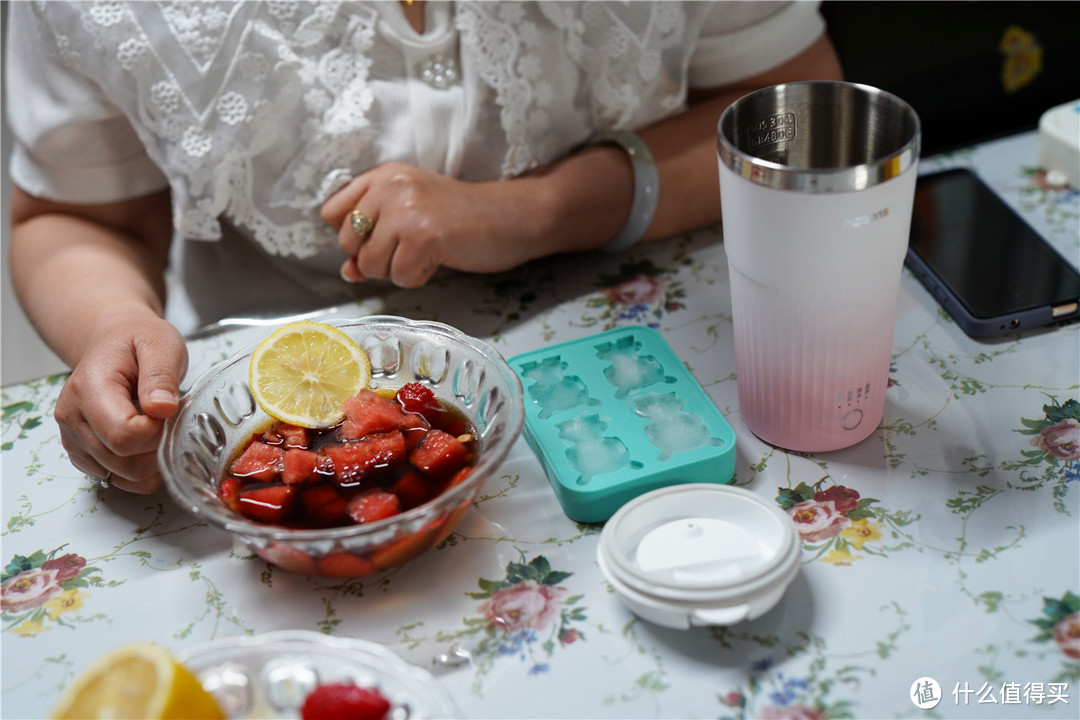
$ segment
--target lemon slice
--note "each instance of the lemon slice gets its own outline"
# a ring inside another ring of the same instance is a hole
[[[330,427],[343,419],[342,403],[367,385],[371,378],[370,362],[362,348],[342,331],[332,325],[311,321],[297,321],[281,327],[261,342],[251,356],[249,367],[249,386],[255,400],[266,413],[277,420],[308,428]]]
[[[182,665],[165,649],[150,643],[132,643],[118,648],[105,655],[80,674],[64,694],[52,715],[53,720],[112,718],[142,718],[147,720],[225,718],[225,714],[213,696],[204,689],[194,674]]]

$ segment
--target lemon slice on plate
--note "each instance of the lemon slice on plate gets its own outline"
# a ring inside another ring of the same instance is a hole
[[[203,688],[196,676],[181,664],[167,650],[151,643],[134,643],[119,647],[99,659],[77,677],[64,694],[52,715],[53,720],[111,718],[142,718],[147,720],[225,718],[225,714],[213,696]]]
[[[249,367],[249,386],[255,400],[262,409],[273,418],[305,428],[331,427],[343,418],[342,403],[367,385],[371,378],[370,362],[362,348],[340,329],[328,324],[311,321],[299,321],[282,326],[260,343],[251,356]]]

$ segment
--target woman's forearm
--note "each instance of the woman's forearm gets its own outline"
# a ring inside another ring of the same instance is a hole
[[[27,315],[47,344],[69,365],[74,366],[95,334],[106,327],[150,314],[161,315],[164,301],[164,272],[171,235],[168,195],[163,193],[131,201],[100,206],[66,206],[34,198],[15,188],[12,198],[12,231],[9,261],[15,291]]]
[[[671,236],[720,220],[720,207],[716,152],[716,126],[722,111],[742,95],[765,86],[800,80],[841,80],[842,71],[830,41],[825,36],[792,60],[768,72],[732,86],[722,87],[694,98],[687,111],[638,132],[657,164],[660,192],[655,215],[642,240],[647,241]],[[524,178],[533,181],[549,181],[528,196],[540,199],[540,245],[557,252],[594,249],[603,246],[620,230],[630,210],[634,189],[633,170],[624,150],[615,145],[584,149]]]

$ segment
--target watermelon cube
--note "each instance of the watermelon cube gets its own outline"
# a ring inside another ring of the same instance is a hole
[[[345,418],[338,430],[338,438],[343,441],[358,440],[372,434],[388,432],[399,429],[405,417],[405,413],[397,402],[383,397],[371,389],[364,388],[343,403],[342,408],[345,413]]]
[[[372,481],[385,472],[401,466],[407,462],[408,454],[404,438],[400,431],[396,431],[370,435],[361,440],[350,442],[337,446],[326,446],[325,451],[333,463],[334,480],[340,487],[354,487],[366,481]]]
[[[437,477],[443,477],[455,472],[469,463],[471,457],[467,447],[455,437],[441,430],[433,429],[426,434],[416,447],[409,453],[409,460],[412,465],[426,474]]]
[[[233,475],[244,478],[249,478],[266,482],[273,480],[282,471],[285,451],[281,447],[270,445],[260,441],[250,443],[232,464],[229,470]]]

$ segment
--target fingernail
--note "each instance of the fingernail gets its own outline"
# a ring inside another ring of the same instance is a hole
[[[158,403],[174,403],[178,401],[178,397],[176,394],[164,389],[156,389],[151,392],[148,399],[151,401]]]

